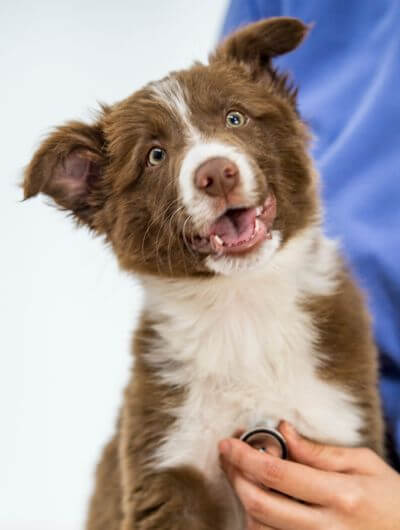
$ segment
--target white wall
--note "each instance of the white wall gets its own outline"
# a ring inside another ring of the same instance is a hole
[[[82,527],[94,466],[102,446],[111,433],[130,365],[130,337],[140,305],[141,294],[134,279],[120,273],[111,255],[83,229],[76,230],[64,214],[46,206],[43,198],[20,203],[21,193],[17,186],[22,170],[40,140],[52,126],[71,118],[86,118],[97,101],[112,102],[125,96],[148,81],[161,77],[170,70],[188,66],[194,59],[204,59],[216,40],[227,0],[116,0],[112,2],[104,0],[1,0],[0,7],[0,246],[1,251],[0,298],[0,530],[74,530]]]

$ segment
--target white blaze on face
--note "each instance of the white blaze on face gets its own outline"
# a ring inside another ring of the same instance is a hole
[[[155,83],[151,83],[149,87],[158,100],[162,102],[184,125],[184,132],[187,139],[192,143],[200,141],[202,136],[200,132],[190,121],[190,112],[186,102],[183,89],[177,79],[173,78],[168,78]]]
[[[256,181],[253,168],[248,157],[232,144],[224,143],[210,137],[205,137],[191,121],[190,110],[187,104],[183,88],[175,78],[169,78],[157,83],[150,85],[152,91],[178,118],[183,123],[187,146],[182,162],[179,174],[179,188],[182,201],[196,228],[200,230],[214,220],[216,216],[215,200],[196,188],[194,181],[196,170],[208,160],[220,157],[226,158],[235,163],[239,170],[240,180],[238,191],[246,204],[252,204],[256,197]],[[221,115],[221,124],[224,123],[224,116]]]

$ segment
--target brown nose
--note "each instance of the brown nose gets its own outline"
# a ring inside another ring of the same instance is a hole
[[[235,163],[226,158],[220,157],[216,157],[208,160],[198,167],[195,173],[195,184],[198,189],[203,191],[209,195],[215,197],[225,197],[239,184],[239,170]]]

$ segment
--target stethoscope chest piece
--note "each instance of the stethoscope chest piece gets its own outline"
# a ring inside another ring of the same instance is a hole
[[[261,452],[266,452],[284,459],[288,459],[288,451],[285,439],[279,431],[273,429],[261,427],[258,427],[245,432],[239,439],[243,441],[251,446],[255,449]]]

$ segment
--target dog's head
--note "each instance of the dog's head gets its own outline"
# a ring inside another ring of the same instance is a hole
[[[316,221],[318,210],[312,166],[307,154],[308,134],[296,110],[296,93],[285,76],[277,73],[270,62],[273,57],[291,51],[299,45],[308,30],[304,24],[293,18],[275,18],[256,23],[238,31],[221,44],[210,58],[208,65],[196,64],[190,69],[173,73],[160,81],[151,83],[121,102],[104,109],[94,125],[72,122],[58,128],[41,146],[26,170],[24,188],[26,198],[42,192],[52,197],[59,206],[72,212],[78,221],[87,225],[111,243],[122,266],[131,271],[169,276],[227,273],[263,264],[298,231]]]

